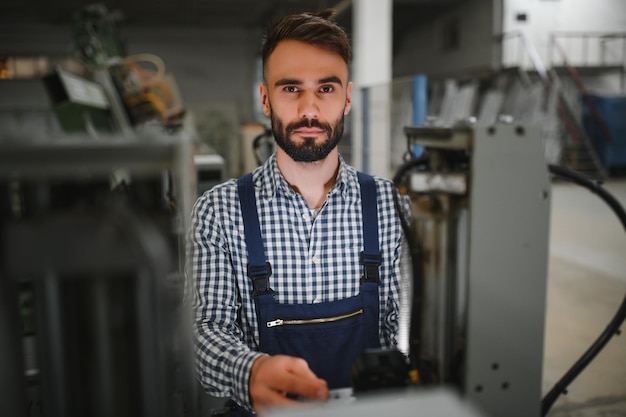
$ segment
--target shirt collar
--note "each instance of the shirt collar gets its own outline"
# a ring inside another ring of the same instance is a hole
[[[274,152],[262,166],[256,169],[255,182],[256,187],[260,189],[260,194],[263,198],[270,199],[274,198],[279,192],[286,196],[294,192],[288,185],[277,166],[276,159],[276,155]],[[356,170],[347,164],[341,155],[339,155],[339,170],[335,184],[329,193],[340,193],[344,199],[354,198],[358,198],[358,180]]]

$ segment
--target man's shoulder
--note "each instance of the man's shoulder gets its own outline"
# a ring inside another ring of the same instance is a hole
[[[344,162],[343,165],[343,169],[345,173],[347,181],[355,183],[353,184],[358,184],[358,178],[359,174],[367,176],[372,177],[374,181],[376,186],[377,192],[386,194],[391,192],[395,187],[393,181],[389,179],[358,170],[355,167]]]
[[[394,186],[395,186],[392,180],[382,177],[375,175],[365,173],[365,175],[372,177],[375,183],[378,190],[380,191],[387,192],[391,191]]]
[[[219,206],[228,205],[236,200],[237,188],[237,179],[233,178],[213,186],[198,197],[198,203],[214,206]]]

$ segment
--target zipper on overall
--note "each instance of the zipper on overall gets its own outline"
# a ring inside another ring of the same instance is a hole
[[[364,313],[363,309],[359,309],[359,310],[349,313],[337,316],[323,318],[305,319],[281,319],[279,318],[272,321],[269,321],[265,324],[268,328],[287,325],[298,325],[309,324],[326,323],[333,322],[353,317]]]

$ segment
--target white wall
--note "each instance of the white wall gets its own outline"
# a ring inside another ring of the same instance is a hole
[[[452,76],[473,71],[479,71],[492,66],[494,50],[493,45],[494,27],[499,28],[498,0],[467,0],[456,6],[452,6],[445,14],[431,22],[420,26],[406,36],[399,48],[395,58],[393,71],[394,77],[399,77],[417,74],[424,74],[442,76]],[[460,23],[460,48],[455,51],[444,51],[442,47],[444,26],[452,19],[458,19]]]
[[[521,30],[529,30],[535,33],[547,33],[551,31],[602,31],[606,32],[626,30],[626,3],[622,0],[504,0],[504,31]],[[526,12],[529,19],[525,22],[515,22],[515,15],[519,12]]]
[[[403,40],[394,59],[393,78],[421,73],[437,76],[465,75],[486,68],[498,68],[501,64],[531,66],[531,61],[517,38],[504,40],[502,58],[494,37],[500,33],[523,32],[531,41],[542,61],[548,67],[551,63],[549,45],[550,34],[554,32],[574,31],[597,32],[626,32],[626,0],[467,0],[456,6],[450,6],[450,10],[430,23],[418,27]],[[581,39],[560,42],[571,64],[582,65],[586,59],[590,65],[600,57],[599,44],[588,41],[586,53]],[[441,49],[444,23],[455,17],[460,19],[461,46],[458,51],[446,52]],[[612,49],[608,53],[614,56],[613,61],[623,60],[624,42],[618,41],[612,44]],[[526,14],[526,21],[516,20],[517,14]]]
[[[552,60],[557,65],[561,61],[556,59],[555,51],[550,56],[550,47],[549,43],[550,35],[555,32],[573,31],[580,32],[626,32],[626,1],[622,0],[503,0],[503,29],[504,33],[519,31],[524,32],[531,40],[544,63],[550,67]],[[582,39],[559,42],[564,49],[571,64],[583,64],[585,60],[589,60],[588,64],[592,64],[599,59],[599,44],[589,40],[585,47]],[[518,47],[511,42],[505,45],[505,63],[512,60],[518,55],[514,50]],[[520,13],[526,13],[527,21],[517,21],[516,16]],[[623,43],[617,48],[623,50]],[[587,52],[583,52],[586,46]]]

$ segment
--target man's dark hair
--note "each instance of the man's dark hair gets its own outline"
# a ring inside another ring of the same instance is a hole
[[[264,75],[267,60],[278,44],[280,42],[284,40],[294,40],[303,42],[309,44],[334,52],[341,56],[348,66],[351,58],[351,50],[349,38],[346,33],[333,19],[335,13],[335,9],[327,9],[317,13],[305,13],[289,15],[275,20],[268,28],[265,36],[262,41],[261,50]]]

